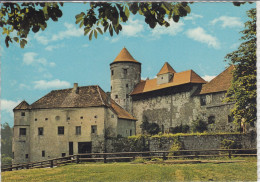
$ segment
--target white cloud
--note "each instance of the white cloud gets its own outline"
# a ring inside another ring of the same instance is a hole
[[[12,117],[13,114],[13,109],[22,101],[15,101],[3,99],[1,99],[1,110],[6,112],[10,114],[11,114]]]
[[[224,28],[228,28],[243,27],[243,23],[239,17],[232,17],[226,16],[222,16],[218,18],[216,18],[210,22],[213,26],[214,25],[219,22],[221,22],[221,27]]]
[[[22,83],[20,85],[19,83],[19,88],[22,89],[29,89],[31,88],[27,85]]]
[[[209,82],[210,81],[217,76],[212,76],[206,75],[202,77],[204,80]]]
[[[176,35],[183,30],[184,23],[180,21],[177,23],[176,23],[172,20],[169,21],[170,26],[168,27],[161,26],[157,25],[154,29],[151,30],[152,34],[152,37],[157,38],[158,38],[162,35],[167,35],[174,36]]]
[[[63,47],[66,45],[62,44],[57,44],[59,45],[50,45],[45,48],[45,50],[49,51],[53,51],[54,49],[58,49]]]
[[[34,83],[34,89],[45,90],[45,89],[56,88],[65,88],[70,87],[70,83],[66,81],[62,81],[58,79],[53,80],[50,81],[42,80],[32,82]]]
[[[192,13],[190,14],[183,18],[183,19],[187,21],[188,20],[194,20],[198,18],[203,18],[203,16],[201,15],[196,14]]]
[[[187,30],[186,33],[187,36],[192,39],[199,42],[207,44],[207,45],[216,49],[218,49],[220,46],[220,44],[217,38],[207,33],[206,32],[203,28],[199,27],[196,28]]]
[[[36,33],[34,36],[35,39],[40,43],[44,45],[47,45],[48,44],[50,40],[45,36],[42,36],[41,33]]]
[[[84,44],[83,47],[89,47],[89,44]]]
[[[122,25],[122,35],[124,35],[130,37],[136,37],[141,36],[141,32],[145,31],[144,30],[144,28],[143,21],[139,20],[138,19],[134,20],[131,18],[130,17],[126,25]]]
[[[47,72],[48,73],[44,73],[43,76],[45,78],[52,78],[52,74]]]
[[[37,58],[38,56],[38,54],[33,52],[28,52],[24,54],[23,59],[23,63],[27,65],[38,65],[47,66],[54,67],[56,64],[54,62],[50,62],[50,63],[44,58]]]

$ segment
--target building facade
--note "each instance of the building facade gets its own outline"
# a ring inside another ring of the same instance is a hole
[[[25,101],[21,102],[14,110],[13,163],[21,163],[37,161],[80,153],[93,152],[102,152],[106,151],[106,144],[105,142],[107,137],[125,137],[142,133],[140,126],[144,121],[158,124],[161,132],[168,132],[173,127],[184,125],[191,125],[194,120],[199,119],[207,122],[209,131],[236,131],[239,126],[235,125],[232,121],[230,113],[234,103],[229,103],[223,102],[226,92],[230,86],[232,77],[231,73],[234,67],[230,66],[211,81],[207,82],[192,70],[176,72],[167,61],[158,73],[156,78],[149,80],[141,80],[141,63],[134,59],[125,47],[123,48],[114,61],[110,64],[111,76],[111,92],[106,93],[98,86],[89,86],[79,87],[75,83],[73,88],[52,91],[35,102],[30,105]]]

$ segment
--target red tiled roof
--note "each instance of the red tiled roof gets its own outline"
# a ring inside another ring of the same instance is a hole
[[[169,73],[176,73],[176,71],[170,66],[168,62],[165,62],[165,63],[157,75],[157,76],[162,74]]]
[[[231,85],[232,78],[232,72],[234,69],[235,68],[234,65],[231,65],[225,70],[209,82],[203,85],[201,90],[199,94],[204,94],[218,92],[227,91]]]
[[[131,55],[126,48],[123,48],[113,62],[113,63],[118,62],[131,62],[140,63],[134,59]]]
[[[189,71],[178,72],[180,73],[175,73],[173,79],[170,80],[169,83],[162,84],[158,85],[157,82],[157,78],[150,80],[146,80],[137,84],[137,85],[132,92],[131,95],[139,94],[143,93],[157,90],[166,88],[180,85],[190,83],[208,83],[198,75],[192,70],[187,70]]]
[[[110,99],[110,103],[109,103],[107,94],[98,86],[96,85],[94,86],[90,86],[78,87],[78,91],[77,93],[72,89],[74,88],[58,90],[54,90],[49,93],[38,100],[32,104],[31,103],[30,109],[42,109],[63,108],[83,108],[90,107],[105,106],[111,108],[119,118],[132,120],[136,120],[133,116],[118,105],[114,100]],[[21,108],[21,103],[14,109]],[[27,105],[29,106],[28,102]]]
[[[12,110],[25,110],[30,108],[30,105],[25,101],[23,101]]]

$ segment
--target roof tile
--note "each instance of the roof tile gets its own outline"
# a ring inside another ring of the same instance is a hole
[[[176,71],[172,68],[168,62],[165,62],[165,63],[157,75],[157,76],[162,74],[169,73],[176,73]]]
[[[113,63],[116,62],[131,62],[140,63],[134,59],[131,55],[126,48],[123,48],[113,62]]]

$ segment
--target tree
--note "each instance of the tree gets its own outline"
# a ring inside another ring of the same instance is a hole
[[[11,164],[12,154],[12,136],[13,134],[12,129],[7,122],[2,125],[1,132],[1,159],[3,164]]]
[[[237,50],[227,55],[225,61],[228,61],[235,66],[233,73],[233,79],[230,87],[227,93],[227,97],[226,101],[235,102],[234,109],[233,107],[232,114],[234,115],[235,123],[240,121],[248,123],[252,123],[256,121],[256,110],[257,112],[256,103],[256,95],[257,97],[256,88],[256,9],[254,8],[247,12],[247,16],[251,19],[245,23],[245,29],[240,32],[244,35],[240,39],[244,41]]]
[[[191,2],[187,3],[187,2],[144,2],[140,3],[136,2],[130,3],[117,3],[95,2],[90,2],[86,9],[86,12],[82,12],[75,16],[76,20],[76,24],[79,24],[79,27],[84,27],[84,35],[88,35],[90,41],[93,36],[97,39],[98,33],[102,34],[108,30],[112,37],[114,33],[118,34],[122,31],[122,27],[121,23],[128,21],[130,14],[134,15],[138,14],[145,17],[145,21],[151,28],[155,28],[157,25],[166,27],[170,26],[168,21],[173,19],[175,23],[179,21],[180,17],[184,17],[191,12],[189,5]],[[32,31],[36,33],[41,30],[44,31],[47,27],[47,23],[50,19],[56,22],[63,15],[61,8],[64,4],[62,3],[47,2],[49,3],[2,3],[0,10],[0,25],[3,29],[2,35],[5,35],[5,43],[8,48],[10,42],[14,42],[19,43],[21,48],[24,48],[27,42],[28,34]],[[234,2],[234,5],[239,6],[244,2]]]

